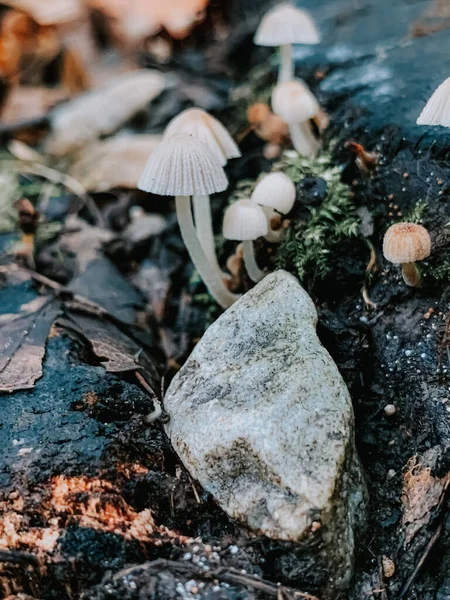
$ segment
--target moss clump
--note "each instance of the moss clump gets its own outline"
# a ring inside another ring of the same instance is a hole
[[[330,272],[333,264],[331,258],[334,254],[342,252],[341,247],[343,242],[359,234],[360,220],[350,197],[348,186],[341,182],[341,170],[332,164],[330,155],[324,154],[314,159],[308,159],[301,157],[295,152],[290,151],[285,153],[281,162],[276,165],[276,170],[282,170],[296,183],[307,177],[319,177],[326,181],[327,185],[326,195],[320,207],[308,207],[309,218],[293,221],[278,249],[276,260],[277,267],[293,272],[302,280],[309,276],[323,280]]]
[[[402,220],[406,222],[415,223],[421,224],[426,213],[429,207],[427,202],[423,201],[418,201],[412,210],[404,216]]]

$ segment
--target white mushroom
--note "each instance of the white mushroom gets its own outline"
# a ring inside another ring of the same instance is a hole
[[[280,243],[284,230],[281,228],[275,231],[271,227],[271,220],[281,213],[283,215],[288,214],[292,209],[295,203],[296,191],[295,187],[292,181],[288,176],[281,172],[275,172],[267,175],[257,184],[251,197],[252,201],[263,207],[265,213],[268,221],[268,233],[265,238],[270,242],[275,243]]]
[[[190,201],[190,197],[194,195],[204,196],[225,190],[228,184],[224,171],[214,155],[210,152],[206,146],[192,136],[180,134],[166,139],[160,145],[151,155],[141,176],[138,186],[141,190],[164,196],[175,196],[177,215],[182,236],[194,264],[211,294],[223,308],[228,307],[236,300],[236,296],[225,287],[220,270],[209,260],[197,236],[193,221]]]
[[[239,241],[243,242],[243,248],[244,262],[248,274],[252,281],[257,282],[261,280],[265,274],[261,271],[256,262],[253,244],[253,240],[266,235],[268,232],[268,226],[266,217],[262,209],[256,204],[247,198],[236,202],[229,206],[225,212],[223,224],[223,234],[226,239]]]
[[[226,165],[227,160],[241,156],[240,150],[227,130],[219,121],[201,109],[191,108],[182,112],[169,123],[164,133],[164,140],[179,133],[190,135],[202,141],[216,157],[222,166]],[[210,200],[208,195],[193,195],[193,204],[195,225],[199,239],[209,259],[219,268],[215,248]]]
[[[254,40],[255,44],[263,46],[280,46],[281,61],[278,79],[279,83],[290,81],[294,76],[294,72],[292,54],[292,44],[318,44],[320,41],[320,37],[313,20],[309,13],[288,3],[281,3],[268,11],[263,18],[257,30]]]
[[[440,125],[446,127],[450,127],[450,78],[448,78],[437,88],[428,101],[417,120],[417,125]]]
[[[272,106],[274,113],[280,116],[288,123],[293,146],[302,156],[311,157],[315,156],[321,145],[312,132],[310,121],[320,110],[320,105],[315,97],[304,83],[298,80],[278,84],[275,88],[272,95]]]

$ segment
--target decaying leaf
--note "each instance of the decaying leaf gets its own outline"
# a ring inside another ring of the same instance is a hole
[[[17,228],[17,212],[14,207],[14,202],[19,199],[21,194],[18,182],[18,178],[16,173],[9,170],[2,170],[0,173],[0,187],[2,191],[0,198],[0,232],[10,232]]]
[[[65,23],[76,20],[81,17],[84,11],[84,2],[81,0],[3,0],[3,3],[16,9],[27,13],[40,25],[52,25]]]
[[[132,189],[136,189],[141,174],[149,156],[160,142],[162,136],[154,135],[121,135],[101,142],[86,150],[72,168],[70,174],[84,186],[89,192],[105,192],[117,187]]]
[[[131,43],[137,43],[147,37],[156,34],[161,28],[158,5],[162,5],[161,0],[147,0],[143,3],[142,0],[89,0],[89,4],[94,8],[104,13],[111,21],[111,26],[117,38],[124,42]]]
[[[0,316],[0,392],[11,392],[17,390],[34,388],[34,382],[42,376],[42,362],[45,352],[46,341],[52,325],[60,309],[59,304],[52,297],[38,296],[15,312],[6,312]],[[6,294],[16,286],[25,284],[31,279],[26,271],[14,265],[8,265],[1,268],[0,274],[6,282]],[[7,302],[3,299],[3,309],[7,309]]]
[[[77,270],[80,272],[84,271],[88,263],[98,258],[103,244],[111,240],[114,235],[109,231],[99,227],[89,225],[87,222],[73,215],[66,219],[66,228],[69,232],[61,236],[59,244],[62,249],[71,253],[76,256],[77,266]]]
[[[429,523],[433,515],[433,511],[438,507],[443,497],[445,491],[450,482],[450,473],[440,479],[431,475],[431,468],[427,467],[420,463],[417,456],[413,456],[408,462],[404,480],[402,497],[403,513],[403,517],[402,522],[405,529],[405,544],[409,543],[418,531]]]
[[[57,88],[47,88],[35,86],[18,86],[12,88],[9,94],[5,105],[1,113],[1,120],[2,124],[14,124],[26,121],[36,120],[46,115],[50,109],[63,100],[67,99],[67,94],[64,90]]]
[[[133,277],[133,282],[136,286],[144,295],[147,299],[152,310],[152,313],[157,322],[161,322],[165,314],[168,297],[171,285],[170,273],[166,270],[161,269],[157,264],[149,260],[144,261],[139,270]]]
[[[98,257],[97,259],[90,261],[82,272],[72,280],[68,287],[73,293],[81,296],[101,306],[117,319],[126,323],[134,323],[136,315],[136,307],[142,303],[142,299],[138,293],[122,275],[114,264],[105,257]]]
[[[108,372],[117,373],[137,370],[141,368],[137,361],[141,347],[130,338],[124,334],[112,323],[106,320],[101,320],[97,317],[72,311],[70,313],[70,320],[61,321],[65,327],[70,327],[70,321],[74,322],[73,323],[72,329],[83,335],[90,343],[93,351]]]
[[[164,75],[158,72],[150,70],[140,70],[117,76],[105,86],[92,92],[88,92],[55,109],[51,116],[52,133],[47,141],[47,151],[51,154],[59,156],[73,152],[99,137],[113,132],[143,108],[153,99],[162,92],[166,84],[166,79]]]
[[[111,25],[117,37],[126,43],[137,43],[148,37],[156,34],[163,26],[173,38],[182,39],[187,36],[195,25],[203,20],[209,0],[118,0],[90,0],[90,5],[101,11],[111,19]]]

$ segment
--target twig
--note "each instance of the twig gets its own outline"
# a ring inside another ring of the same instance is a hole
[[[38,568],[40,567],[40,563],[37,557],[31,553],[19,551],[8,551],[0,550],[0,562],[6,563],[17,564],[28,564]]]
[[[69,175],[36,162],[28,164],[24,163],[20,165],[19,171],[26,173],[43,177],[55,183],[58,183],[64,186],[70,191],[77,196],[88,209],[95,220],[97,226],[104,227],[105,225],[102,214],[89,194],[82,184]]]
[[[34,118],[16,122],[9,124],[4,124],[0,125],[0,136],[7,135],[11,135],[21,130],[26,129],[37,127],[50,127],[50,121],[48,116],[40,116],[35,118]]]
[[[401,590],[398,599],[400,600],[405,597],[416,578],[423,565],[441,534],[445,523],[445,516],[446,512],[445,507],[450,491],[450,479],[448,479],[446,483],[442,494],[436,509],[438,512],[440,509],[440,522],[425,548],[416,566]]]
[[[27,268],[26,270],[31,277],[31,278],[40,283],[56,291],[62,291],[66,288],[60,284],[53,280],[48,278],[45,276],[40,274],[33,270]]]
[[[403,587],[400,592],[399,597],[398,595],[399,600],[405,597],[423,565],[430,552],[440,535],[442,531],[444,523],[442,521],[429,541],[422,555],[413,571]]]
[[[156,421],[162,416],[163,412],[161,402],[157,398],[155,393],[151,387],[141,373],[137,369],[134,373],[136,378],[140,384],[146,391],[151,398],[154,405],[154,410],[145,417],[145,423],[150,424]]]
[[[377,304],[375,303],[370,299],[366,285],[362,288],[362,296],[364,301],[367,306],[375,310],[377,309]]]
[[[245,575],[234,569],[221,568],[211,571],[205,571],[190,563],[174,561],[163,559],[157,559],[157,560],[133,567],[128,568],[118,572],[113,578],[114,581],[133,574],[153,570],[167,569],[188,574],[191,576],[208,581],[218,580],[233,585],[238,585],[255,589],[266,593],[272,597],[279,599],[281,593],[285,599],[290,599],[319,600],[316,596],[290,588],[278,585],[262,579],[258,579],[249,575]]]

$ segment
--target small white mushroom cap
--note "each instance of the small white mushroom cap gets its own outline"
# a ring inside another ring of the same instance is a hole
[[[191,136],[184,134],[180,134],[166,139],[153,151],[141,176],[138,186],[140,190],[163,196],[176,196],[209,195],[227,189],[228,182],[222,167],[216,158],[202,142]]]
[[[278,84],[275,88],[272,94],[272,106],[274,113],[278,115],[288,123],[303,123],[313,118],[320,111],[320,106],[316,98],[303,82],[297,80]]]
[[[268,234],[268,225],[266,217],[262,209],[256,204],[247,198],[236,202],[229,206],[225,212],[223,224],[223,235],[226,239],[242,241],[251,241]]]
[[[318,44],[320,41],[320,36],[312,18],[309,13],[304,10],[295,7],[288,3],[283,3],[276,6],[267,12],[263,18],[256,32],[254,40],[255,44],[263,46],[278,46],[290,44]]]
[[[281,172],[275,172],[265,176],[256,186],[250,199],[259,205],[272,208],[282,214],[288,214],[291,210],[294,204],[296,195],[296,190],[292,181],[288,176]]]
[[[165,138],[181,133],[191,135],[206,144],[215,155],[223,167],[228,159],[240,157],[241,155],[239,148],[225,127],[216,119],[203,110],[195,108],[191,108],[182,112],[168,124],[164,133]]]
[[[422,112],[417,120],[417,125],[440,125],[446,127],[450,127],[450,78],[448,78],[437,88],[427,103]]]

